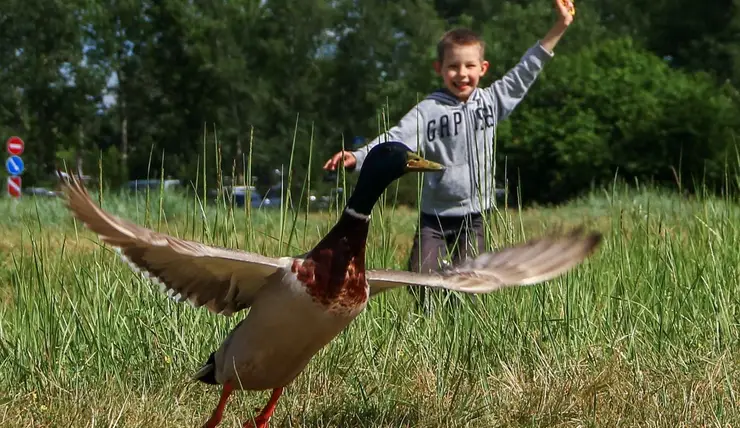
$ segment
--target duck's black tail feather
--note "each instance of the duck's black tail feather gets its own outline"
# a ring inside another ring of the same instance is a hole
[[[215,352],[212,352],[209,357],[206,363],[194,374],[193,379],[206,383],[206,384],[217,385],[218,383],[215,378],[216,369],[215,358]]]

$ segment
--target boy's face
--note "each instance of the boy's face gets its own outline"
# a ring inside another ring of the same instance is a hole
[[[441,64],[437,60],[434,64],[435,70],[443,79],[445,85],[449,91],[462,101],[466,101],[476,87],[478,86],[480,78],[485,74],[489,66],[488,62],[482,59],[481,48],[477,43],[470,45],[454,45],[445,50],[444,58]]]

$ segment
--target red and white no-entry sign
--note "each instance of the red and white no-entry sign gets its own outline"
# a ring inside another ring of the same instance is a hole
[[[14,198],[19,198],[21,195],[21,176],[9,176],[7,180],[7,189],[8,195]]]
[[[18,156],[22,154],[24,150],[24,142],[21,138],[16,136],[12,136],[7,140],[6,145],[6,149],[9,154]]]

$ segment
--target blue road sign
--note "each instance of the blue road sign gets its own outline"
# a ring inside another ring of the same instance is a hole
[[[20,175],[24,170],[24,163],[21,157],[15,155],[8,158],[5,163],[7,172],[11,175]]]

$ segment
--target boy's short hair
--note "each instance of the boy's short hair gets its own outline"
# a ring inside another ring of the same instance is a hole
[[[442,36],[437,45],[437,58],[439,62],[443,61],[445,52],[449,47],[456,46],[465,46],[477,44],[480,46],[481,54],[481,58],[483,57],[485,48],[485,43],[481,37],[478,34],[471,30],[466,28],[457,28],[448,31]]]

